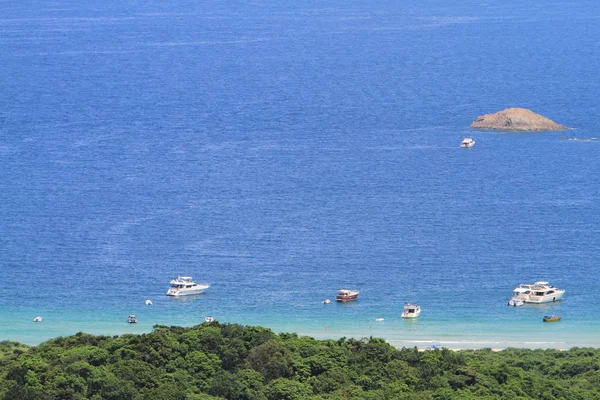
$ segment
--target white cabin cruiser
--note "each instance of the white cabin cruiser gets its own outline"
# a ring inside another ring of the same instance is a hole
[[[518,306],[520,302],[529,303],[544,303],[557,301],[562,299],[565,291],[557,288],[544,281],[540,281],[533,284],[521,284],[513,290],[513,298],[509,301],[509,305],[514,305]]]
[[[181,296],[201,294],[211,286],[205,283],[197,283],[193,281],[192,277],[186,276],[179,276],[170,282],[171,287],[169,289],[166,294],[168,296],[172,296],[177,297]]]
[[[418,318],[421,312],[421,307],[417,305],[410,303],[406,303],[404,306],[404,310],[401,315],[402,318]]]
[[[462,148],[472,148],[475,144],[475,140],[471,138],[464,138],[460,146]]]
[[[539,282],[535,282],[531,288],[531,290],[527,297],[527,298],[523,300],[527,303],[543,303],[552,302],[556,301],[561,300],[565,292],[564,288],[563,290],[559,289],[549,284],[548,282],[541,281]]]

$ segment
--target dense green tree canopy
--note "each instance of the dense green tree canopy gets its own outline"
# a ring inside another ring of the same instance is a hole
[[[188,328],[156,326],[150,334],[113,337],[82,334],[51,340],[35,347],[29,347],[13,342],[0,342],[0,399],[119,399],[188,400],[229,399],[236,400],[417,399],[600,399],[600,350],[575,348],[568,351],[511,349],[498,352],[487,350],[455,352],[445,349],[420,352],[413,348],[397,349],[378,338],[361,339],[319,340],[285,333],[277,335],[268,329],[213,322]]]

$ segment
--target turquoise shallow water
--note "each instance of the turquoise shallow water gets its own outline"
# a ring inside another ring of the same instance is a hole
[[[220,306],[206,307],[206,297],[186,300],[188,304],[183,304],[177,299],[154,299],[154,306],[143,306],[131,307],[136,313],[139,323],[134,326],[126,323],[127,309],[115,309],[108,311],[98,310],[87,312],[76,311],[68,316],[51,309],[43,313],[44,322],[36,324],[25,318],[22,312],[7,313],[2,316],[12,321],[8,329],[3,329],[4,338],[34,344],[42,340],[83,330],[90,333],[108,335],[127,333],[144,333],[151,330],[153,324],[181,325],[187,326],[202,322],[205,316],[214,315],[219,321],[268,326],[277,331],[294,332],[319,338],[360,337],[374,336],[385,338],[398,347],[426,347],[434,343],[440,343],[449,348],[477,348],[536,347],[565,349],[576,346],[598,347],[600,343],[597,333],[599,327],[596,321],[576,320],[569,311],[567,302],[543,306],[526,306],[516,309],[500,304],[489,312],[495,314],[495,318],[468,318],[460,308],[446,308],[450,314],[446,316],[430,315],[432,310],[424,310],[423,315],[415,320],[402,320],[394,307],[375,307],[371,310],[362,310],[358,302],[354,304],[333,304],[325,305],[318,303],[301,307],[288,306],[286,310],[265,312],[242,307],[238,312]],[[542,322],[542,316],[548,314],[559,314],[563,316],[562,322],[550,324]],[[36,314],[32,310],[27,316]],[[383,321],[375,320],[384,317]]]
[[[436,1],[405,5],[394,2],[305,2],[301,4],[192,2],[165,5],[158,2],[106,2],[100,7],[73,0],[50,5],[36,1],[0,3],[0,66],[0,233],[0,339],[16,339],[31,344],[80,331],[105,334],[149,331],[154,324],[194,325],[210,314],[220,321],[260,325],[322,337],[382,335],[394,344],[425,347],[435,341],[451,347],[598,347],[599,283],[595,280],[600,246],[600,185],[598,91],[600,12],[595,2],[532,1],[522,5],[461,1],[450,4]],[[468,131],[468,125],[476,116],[511,106],[528,107],[575,130],[526,134]],[[513,288],[519,283],[546,280],[567,291],[564,302],[546,306],[506,307]],[[169,280],[183,273],[214,285],[206,295],[191,299],[165,298]],[[342,287],[360,289],[360,299],[353,304],[320,304]],[[418,302],[425,310],[417,322],[398,318],[404,301]],[[563,315],[560,323],[543,325],[540,318],[549,312]],[[458,148],[467,134],[478,141],[472,150]],[[124,322],[131,312],[139,317],[136,327]],[[38,314],[45,318],[39,325],[30,321]]]

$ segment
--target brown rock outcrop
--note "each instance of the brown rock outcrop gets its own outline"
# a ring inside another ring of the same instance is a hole
[[[559,124],[541,115],[535,113],[530,110],[522,108],[509,108],[493,114],[487,114],[477,117],[469,127],[476,129],[491,129],[509,131],[534,131],[557,130],[565,130],[569,128]]]

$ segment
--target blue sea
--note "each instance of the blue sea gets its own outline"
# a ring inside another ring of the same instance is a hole
[[[360,0],[298,1],[165,1],[4,0],[0,4],[0,338],[32,344],[81,331],[108,335],[149,332],[155,324],[193,326],[209,315],[222,322],[256,325],[323,338],[380,336],[399,346],[474,348],[600,346],[600,258],[600,140],[600,84],[600,4],[591,0],[471,1],[372,1]],[[510,107],[526,107],[574,129],[561,132],[517,133],[469,130],[476,116]],[[564,301],[548,305],[505,306],[516,284],[544,280],[567,290]],[[181,274],[213,285],[206,294],[186,299],[166,298],[169,281]],[[357,302],[321,304],[343,287],[362,291]],[[401,321],[402,305],[411,300],[424,308],[418,321]],[[466,135],[478,142],[472,150],[458,148]],[[561,314],[561,323],[543,324],[545,314]],[[137,314],[138,325],[127,325],[127,314]],[[44,322],[31,322],[39,314]]]

